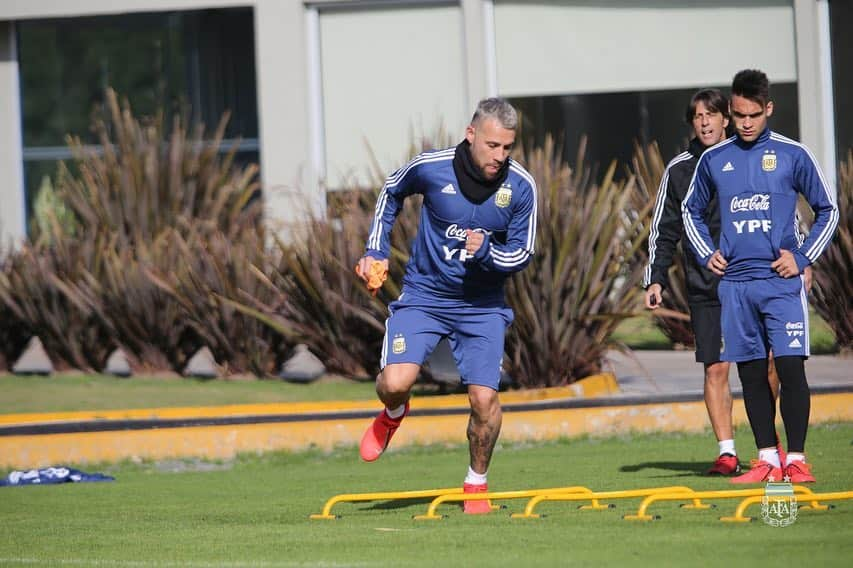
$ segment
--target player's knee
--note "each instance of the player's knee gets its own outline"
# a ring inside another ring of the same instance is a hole
[[[472,412],[478,420],[487,421],[496,413],[500,411],[500,407],[497,392],[491,389],[483,387],[478,388],[472,387],[469,390],[469,399]]]
[[[799,356],[784,356],[774,358],[777,372],[784,392],[801,391],[809,391],[806,378],[803,358]]]
[[[717,362],[706,367],[705,372],[705,379],[709,386],[720,388],[728,388],[729,366],[727,363]]]
[[[382,398],[389,397],[397,397],[407,395],[414,381],[410,377],[406,369],[396,369],[390,366],[382,371],[377,378],[376,385],[377,394]]]
[[[376,387],[376,392],[381,398],[402,396],[408,393],[409,388],[400,381],[388,380],[378,381]]]

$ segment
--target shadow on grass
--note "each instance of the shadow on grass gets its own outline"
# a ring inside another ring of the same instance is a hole
[[[367,511],[376,510],[393,510],[406,508],[415,505],[426,505],[432,502],[435,499],[431,497],[423,497],[425,498],[407,499],[397,499],[374,503],[368,507],[363,509]]]
[[[680,475],[670,477],[700,476],[704,477],[709,464],[702,462],[657,461],[655,462],[644,462],[632,465],[625,465],[619,468],[619,472],[634,473],[647,469],[651,469],[666,470],[680,473]]]

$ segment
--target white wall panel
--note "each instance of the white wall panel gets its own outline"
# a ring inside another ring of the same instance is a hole
[[[496,0],[495,11],[496,44],[499,93],[504,96],[586,93],[677,88],[729,83],[734,73],[743,68],[759,68],[765,71],[772,82],[796,81],[794,13],[792,0],[745,0],[741,1],[675,0],[594,2],[587,0],[544,0],[538,1]]]
[[[320,30],[325,138],[326,171],[329,188],[340,188],[348,180],[367,181],[366,167],[370,162],[367,142],[386,173],[401,163],[414,136],[430,135],[442,126],[460,140],[471,110],[464,108],[466,88],[463,54],[462,13],[458,6],[416,7],[385,9],[333,10],[320,12]]]
[[[16,31],[13,23],[0,21],[0,180],[0,255],[6,252],[8,245],[18,245],[26,235],[25,196],[23,182],[22,151],[21,108]]]

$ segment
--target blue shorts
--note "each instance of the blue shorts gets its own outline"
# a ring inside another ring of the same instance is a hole
[[[718,292],[722,308],[721,319],[723,339],[722,361],[739,362],[767,357],[769,348],[773,351],[774,357],[789,356],[809,357],[809,331],[807,295],[802,277],[785,279],[781,277],[746,281],[721,281]]]
[[[443,337],[448,339],[463,385],[481,385],[498,391],[504,348],[504,338],[506,330],[513,321],[513,311],[506,306],[492,307],[471,306],[460,302],[448,302],[412,295],[407,292],[389,306],[390,315],[386,322],[386,332],[382,348],[381,367],[399,363],[414,363],[421,366]]]

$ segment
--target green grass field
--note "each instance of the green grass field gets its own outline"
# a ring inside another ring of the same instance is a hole
[[[206,406],[260,403],[342,400],[376,400],[375,388],[373,382],[357,382],[342,378],[331,377],[309,384],[294,384],[278,380],[224,379],[205,380],[174,377],[155,378],[142,376],[125,379],[101,375],[59,375],[51,377],[15,375],[0,375],[0,413],[49,412],[61,411],[193,406]]]
[[[579,512],[572,503],[545,503],[537,510],[548,515],[540,519],[511,519],[507,513],[522,510],[524,501],[504,501],[509,508],[487,516],[465,517],[457,506],[442,506],[447,518],[439,521],[413,521],[411,516],[425,512],[427,503],[389,502],[338,505],[333,511],[343,516],[335,521],[312,521],[307,515],[319,512],[326,499],[337,493],[421,489],[459,485],[467,465],[467,447],[432,447],[394,450],[374,464],[360,463],[353,447],[328,454],[313,453],[253,455],[222,463],[184,461],[134,464],[86,465],[81,469],[115,474],[113,483],[0,488],[0,565],[75,566],[524,566],[768,566],[849,566],[853,553],[853,501],[840,501],[828,512],[801,511],[795,525],[777,529],[759,521],[744,525],[723,524],[717,519],[734,511],[735,500],[717,501],[718,508],[704,511],[682,510],[674,504],[659,504],[651,510],[663,518],[649,523],[626,522],[621,516],[636,510],[639,500],[616,501],[616,509]],[[489,475],[493,491],[580,484],[596,490],[685,485],[698,489],[732,488],[725,480],[701,475],[716,447],[710,435],[661,434],[498,446]],[[853,422],[813,427],[809,436],[810,457],[819,481],[813,488],[817,491],[853,489]],[[736,439],[742,455],[752,454],[751,436],[742,428]],[[747,513],[759,517],[760,506],[753,506]]]

